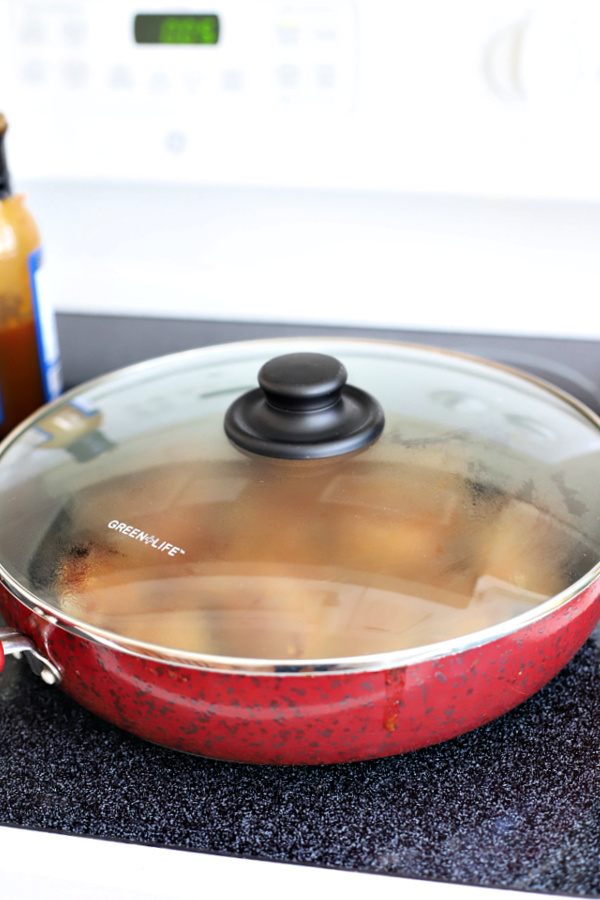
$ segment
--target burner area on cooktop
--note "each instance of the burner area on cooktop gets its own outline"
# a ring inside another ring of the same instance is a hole
[[[180,754],[141,741],[101,721],[34,676],[23,661],[9,659],[0,681],[0,824],[249,857],[491,886],[600,896],[600,631],[596,631],[572,662],[541,693],[498,720],[461,738],[404,756],[338,766],[277,768],[225,763]]]

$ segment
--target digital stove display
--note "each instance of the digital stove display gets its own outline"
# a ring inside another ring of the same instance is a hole
[[[134,39],[137,44],[190,45],[216,45],[219,40],[220,24],[218,15],[213,14],[137,14],[134,19]]]

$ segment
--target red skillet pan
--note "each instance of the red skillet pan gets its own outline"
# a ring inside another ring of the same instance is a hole
[[[587,638],[600,617],[598,572],[600,555],[600,420],[579,403],[547,385],[497,365],[447,352],[386,342],[331,340],[274,340],[223,346],[166,357],[101,378],[41,409],[0,447],[0,608],[8,626],[0,632],[0,655],[24,651],[38,672],[92,712],[150,741],[209,757],[257,763],[332,763],[397,754],[452,738],[500,715],[536,692],[562,668]]]

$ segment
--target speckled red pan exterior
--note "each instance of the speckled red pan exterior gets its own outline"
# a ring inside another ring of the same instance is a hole
[[[33,639],[39,649],[62,673],[62,690],[97,715],[138,736],[175,749],[225,760],[275,764],[313,764],[338,763],[403,753],[452,738],[488,722],[526,700],[558,673],[588,638],[600,617],[598,581],[536,622],[505,636],[455,654],[386,671],[279,675],[271,674],[252,675],[210,670],[153,660],[105,646],[93,639],[77,636],[27,607],[2,588],[0,592],[0,607],[8,623]]]

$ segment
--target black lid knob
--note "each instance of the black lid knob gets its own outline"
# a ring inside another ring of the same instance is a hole
[[[259,388],[243,395],[230,406],[225,416],[225,431],[233,443],[246,450],[265,456],[289,459],[310,459],[340,455],[368,445],[378,437],[384,427],[384,414],[378,402],[366,392],[346,384],[347,373],[343,364],[333,357],[317,353],[293,353],[275,358],[264,364],[258,375]]]

